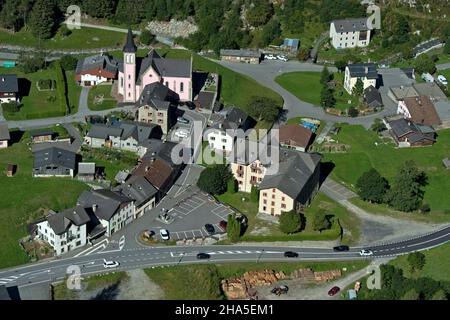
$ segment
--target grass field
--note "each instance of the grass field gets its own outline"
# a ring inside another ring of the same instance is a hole
[[[29,139],[29,133],[25,133],[19,142],[6,149],[0,150],[0,194],[3,194],[0,198],[0,268],[17,265],[27,262],[28,258],[19,245],[18,240],[26,235],[26,225],[50,209],[58,211],[76,204],[76,200],[83,190],[87,189],[86,185],[77,181],[65,178],[32,178],[31,174],[32,170],[33,157],[28,145]],[[17,164],[17,172],[14,177],[6,177],[5,170],[8,163]],[[14,140],[18,135],[17,130],[10,133]]]
[[[111,95],[112,86],[110,85],[100,85],[92,87],[89,91],[88,100],[88,105],[89,109],[97,111],[100,110],[105,110],[113,108],[117,106],[117,102]],[[103,96],[104,98],[103,102],[95,105],[94,100],[96,96]]]
[[[210,265],[200,265],[178,266],[163,268],[145,269],[146,274],[164,290],[164,299],[171,300],[221,300],[225,298],[220,287],[220,281],[223,279],[242,276],[247,271],[257,271],[267,269],[277,271],[282,271],[289,275],[292,271],[304,268],[311,268],[315,271],[323,271],[327,270],[347,268],[347,272],[352,272],[368,266],[366,261],[355,261],[347,262],[343,262],[321,262],[263,263],[238,263]]]
[[[295,234],[288,235],[281,232],[278,225],[258,218],[257,219],[258,205],[250,201],[249,194],[239,192],[234,194],[226,193],[217,197],[222,202],[228,204],[237,209],[247,217],[249,226],[245,233],[241,239],[243,241],[291,241],[314,240],[336,240],[340,235],[341,231],[340,226],[346,233],[342,240],[347,243],[355,243],[359,237],[359,219],[350,212],[328,197],[321,193],[317,194],[310,207],[306,208],[303,213],[306,220],[306,224],[304,230]],[[330,215],[333,222],[332,229],[320,232],[312,230],[312,224],[313,216],[319,211],[325,211]],[[242,202],[243,196],[248,201]]]
[[[320,80],[321,72],[291,72],[293,73],[288,73],[278,76],[275,80],[277,83],[303,101],[310,103],[316,106],[320,106],[320,99],[321,87]],[[335,73],[334,76],[337,84],[335,90],[335,95],[336,103],[335,108],[344,111],[350,107],[348,106],[353,106],[357,104],[357,100],[348,94],[343,88],[343,74]],[[348,100],[352,101],[351,105],[348,104]]]
[[[15,33],[14,34],[4,30],[0,30],[0,43],[18,46],[34,47],[44,49],[76,49],[76,50],[97,48],[114,47],[121,47],[124,43],[127,35],[124,33],[84,27],[81,29],[74,29],[70,35],[66,37],[62,37],[58,32],[53,38],[39,41],[39,39],[34,37],[29,31],[23,29]]]
[[[350,150],[346,153],[334,154],[328,153],[324,154],[323,162],[330,161],[336,165],[331,174],[336,180],[344,182],[348,186],[353,188],[357,180],[364,172],[373,167],[392,183],[395,176],[400,165],[409,160],[414,160],[419,168],[425,172],[428,178],[428,184],[425,188],[425,194],[424,201],[430,205],[432,211],[429,215],[447,213],[445,220],[450,220],[450,197],[448,197],[448,191],[450,188],[450,171],[445,169],[442,164],[442,160],[450,155],[450,129],[438,131],[437,143],[431,147],[395,149],[392,143],[384,143],[374,132],[366,130],[360,126],[354,126],[343,124],[340,133],[334,138],[340,142],[351,146]],[[377,142],[378,146],[374,144]]]

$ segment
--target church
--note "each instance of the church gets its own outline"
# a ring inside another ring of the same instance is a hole
[[[122,101],[126,103],[134,103],[138,101],[146,86],[157,82],[162,84],[177,94],[180,101],[192,101],[192,59],[167,59],[162,57],[153,49],[143,58],[136,57],[137,48],[134,42],[132,31],[129,29],[125,46],[123,48],[124,61],[119,63],[118,84],[118,94],[122,97]]]

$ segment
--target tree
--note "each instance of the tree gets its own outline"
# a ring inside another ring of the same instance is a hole
[[[236,242],[239,240],[241,232],[241,224],[236,218],[236,212],[232,214],[228,215],[227,228],[227,233],[228,239],[232,242]]]
[[[350,107],[348,110],[348,115],[351,117],[357,117],[359,114],[358,108],[357,110],[355,107]]]
[[[401,300],[419,300],[420,298],[420,294],[414,289],[410,289],[402,296]]]
[[[77,65],[77,59],[74,57],[70,55],[65,55],[60,58],[61,67],[66,71],[68,71],[75,70],[75,69]]]
[[[100,18],[110,18],[113,16],[115,9],[117,1],[115,0],[83,0],[83,6],[82,6],[85,12],[90,16]]]
[[[37,0],[34,5],[31,13],[30,20],[30,28],[32,33],[36,38],[43,39],[47,39],[52,37],[55,28],[56,14],[55,8],[55,4],[53,0]]]
[[[254,6],[248,9],[246,13],[246,19],[249,24],[255,27],[258,27],[266,24],[269,20],[273,14],[273,7],[271,3],[267,1],[261,0],[253,2]]]
[[[359,98],[361,97],[364,91],[364,84],[360,77],[358,78],[352,90],[352,94]]]
[[[227,186],[228,182],[232,175],[227,166],[223,165],[217,165],[209,167],[202,171],[198,180],[197,184],[200,189],[205,192],[212,194],[222,194],[227,191]]]
[[[274,42],[274,40],[279,38],[280,37],[282,32],[281,30],[281,26],[278,20],[273,18],[263,27],[261,34],[261,47],[265,47]]]
[[[146,29],[142,31],[140,36],[139,39],[142,44],[146,45],[150,45],[153,41],[155,37],[154,36],[149,30]]]
[[[381,119],[377,118],[374,122],[371,127],[371,130],[377,133],[379,133],[387,129],[385,125]]]
[[[346,66],[347,66],[347,61],[345,60],[336,60],[334,64],[335,66],[338,70],[340,72],[344,71]]]
[[[330,229],[330,228],[332,224],[327,215],[325,211],[321,210],[320,210],[316,212],[313,217],[313,230],[321,232],[321,231],[325,230]]]
[[[8,29],[12,29],[14,32],[19,30],[21,26],[21,21],[20,19],[18,7],[19,7],[20,0],[8,0],[10,1],[6,1],[3,5],[3,9],[2,10],[2,5],[0,1],[0,26]]]
[[[270,98],[264,97],[254,96],[250,98],[248,106],[248,114],[258,121],[264,120],[269,122],[273,122],[277,119],[279,115],[280,109],[276,101]]]
[[[334,94],[333,89],[327,87],[323,87],[321,91],[321,99],[320,101],[321,105],[324,109],[329,108],[333,108],[335,105],[336,101],[334,97]]]
[[[408,212],[416,210],[421,206],[424,193],[423,188],[427,182],[427,178],[424,172],[418,170],[418,169],[413,161],[406,161],[401,167],[395,179],[395,182],[391,190],[387,192],[385,201],[397,210]]]
[[[366,201],[378,203],[382,203],[386,193],[389,187],[388,183],[386,179],[382,177],[376,169],[372,168],[362,174],[356,182],[356,186],[358,194],[362,199]]]
[[[445,43],[444,49],[443,49],[445,54],[450,54],[450,38],[448,38]]]
[[[426,54],[420,54],[416,59],[414,63],[415,71],[420,74],[424,73],[428,73],[432,74],[436,71],[436,67],[435,64],[431,58],[431,57]]]
[[[297,232],[300,230],[301,224],[301,218],[300,214],[293,210],[292,211],[286,212],[282,212],[279,218],[279,224],[280,230],[284,233],[288,234]]]
[[[325,88],[325,86],[328,87],[328,82],[331,81],[332,77],[332,75],[329,71],[327,67],[325,66],[322,71],[321,74],[320,82]]]
[[[425,255],[420,252],[413,252],[408,255],[407,259],[410,269],[410,270],[413,274],[414,272],[422,270],[425,265],[426,261],[426,259]]]
[[[445,291],[441,289],[437,291],[436,291],[433,295],[431,299],[434,300],[447,300],[447,295]]]
[[[310,54],[311,50],[308,48],[300,48],[298,54],[297,53],[297,58],[301,61],[305,61],[309,59],[310,58]]]
[[[45,58],[43,54],[44,53],[38,53],[33,56],[22,56],[21,59],[21,63],[18,67],[25,73],[33,73],[45,67]]]
[[[232,194],[236,193],[238,189],[237,182],[237,180],[233,177],[229,179],[227,187],[227,191]]]
[[[258,186],[257,188],[254,184],[251,188],[250,199],[252,202],[257,203],[258,203],[259,199],[259,191]]]

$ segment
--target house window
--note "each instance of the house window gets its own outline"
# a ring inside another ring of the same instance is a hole
[[[131,79],[131,75],[128,75],[128,79],[130,80]]]
[[[267,193],[263,193],[263,197],[267,197]]]
[[[281,208],[285,209],[286,208],[286,204],[282,203],[281,206]]]
[[[285,197],[283,195],[282,200],[283,201],[285,201]]]
[[[184,90],[184,84],[182,81],[180,84],[180,92],[183,92]]]
[[[263,203],[266,204],[267,204],[267,200],[263,200]]]
[[[273,193],[272,198],[273,199],[275,199],[275,195]]]
[[[120,79],[121,80],[120,84],[121,82],[121,88],[123,88],[124,84],[124,80],[122,76]]]
[[[76,246],[80,246],[81,245],[81,241],[77,241],[76,244]]]
[[[271,203],[272,206],[275,206],[275,202],[273,200]]]
[[[168,88],[169,86],[169,84],[167,80],[165,83],[165,84]]]

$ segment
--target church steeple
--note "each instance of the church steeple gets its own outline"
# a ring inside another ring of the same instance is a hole
[[[134,42],[133,35],[131,28],[129,28],[128,31],[126,43],[124,47],[123,48],[123,52],[130,53],[136,53],[137,49],[137,48]]]

